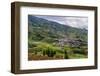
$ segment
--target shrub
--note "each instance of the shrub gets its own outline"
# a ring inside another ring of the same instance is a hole
[[[64,52],[64,57],[65,59],[69,59],[68,53],[65,51]]]
[[[34,51],[34,48],[28,48],[28,52],[31,53],[35,52]]]
[[[87,53],[86,49],[82,49],[77,48],[73,49],[73,53],[80,54],[87,54]]]
[[[47,56],[50,57],[55,57],[53,56],[57,53],[56,52],[53,47],[49,46],[46,51]]]

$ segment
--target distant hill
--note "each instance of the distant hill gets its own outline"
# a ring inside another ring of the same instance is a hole
[[[66,25],[61,24],[56,22],[47,20],[42,18],[34,17],[36,16],[29,15],[28,18],[28,39],[32,41],[38,41],[51,42],[51,43],[58,39],[67,39],[65,38],[70,39],[79,39],[83,41],[87,41],[87,36],[88,30],[86,29],[77,28]]]

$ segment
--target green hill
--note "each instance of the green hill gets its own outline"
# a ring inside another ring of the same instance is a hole
[[[63,25],[56,22],[46,20],[46,19],[39,18],[34,16],[29,15],[28,18],[28,23],[29,27],[28,31],[29,29],[28,34],[29,34],[28,37],[30,40],[38,40],[36,41],[41,40],[39,41],[43,40],[42,41],[48,40],[52,40],[51,41],[55,39],[67,38],[71,39],[69,38],[75,38],[73,39],[78,38],[82,40],[87,41],[87,32],[89,32],[85,29],[82,29],[71,27],[67,25]]]
[[[64,25],[56,22],[47,20],[45,19],[30,15],[28,15],[28,43],[29,53],[32,53],[34,52],[34,56],[33,54],[31,58],[30,56],[32,55],[29,54],[29,60],[35,60],[33,59],[39,60],[36,58],[43,59],[52,59],[54,58],[50,58],[54,56],[55,58],[53,59],[66,58],[66,59],[71,58],[82,58],[87,57],[87,40],[88,36],[87,38],[88,30],[86,29],[84,29],[72,27],[68,25]],[[68,56],[66,51],[70,51],[71,56]],[[46,53],[46,57],[45,55]],[[42,55],[44,56],[41,56]]]

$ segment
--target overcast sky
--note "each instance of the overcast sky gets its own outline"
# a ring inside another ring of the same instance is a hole
[[[58,23],[62,24],[67,25],[78,28],[83,28],[88,29],[88,18],[86,17],[76,17],[72,16],[74,17],[64,16],[35,16],[37,17],[45,19],[52,21],[58,22]]]

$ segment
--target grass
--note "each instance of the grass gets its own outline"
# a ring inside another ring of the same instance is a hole
[[[87,53],[84,53],[86,49],[85,50],[81,48],[82,49],[76,48],[78,47],[72,48],[71,47],[66,45],[63,47],[54,46],[54,45],[46,43],[39,42],[35,42],[31,44],[31,48],[28,48],[28,60],[50,60],[54,59],[52,60],[57,59],[74,59],[87,58]]]
[[[71,54],[73,55],[69,55],[70,59],[78,59],[87,58],[87,55],[81,54]]]

